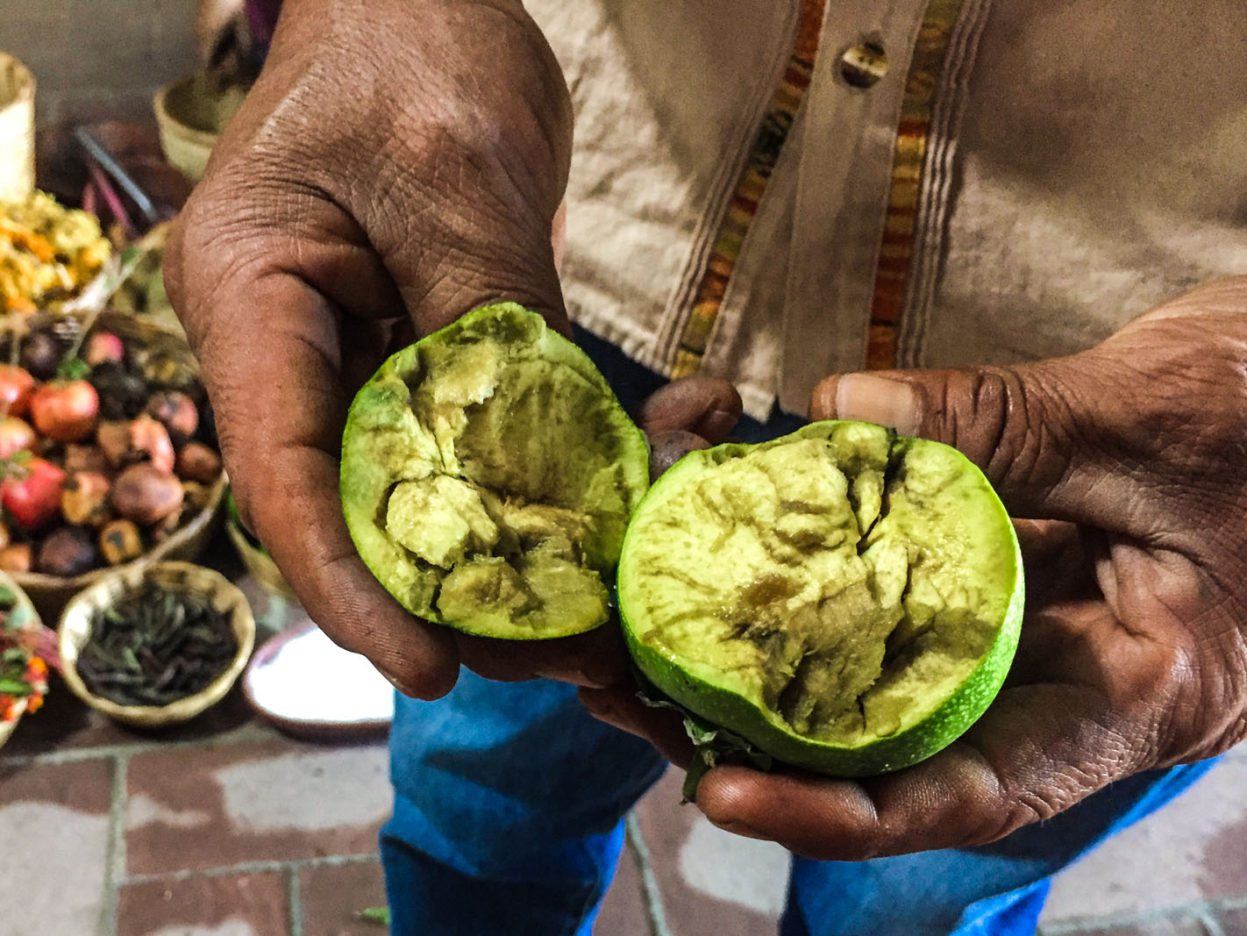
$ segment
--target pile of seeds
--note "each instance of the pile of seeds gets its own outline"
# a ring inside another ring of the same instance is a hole
[[[238,641],[231,627],[228,612],[216,609],[207,597],[165,590],[149,581],[111,607],[96,611],[89,640],[79,654],[77,671],[90,692],[122,705],[163,706],[203,690],[228,667],[238,651]]]

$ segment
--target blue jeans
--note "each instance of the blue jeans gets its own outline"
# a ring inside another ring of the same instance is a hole
[[[391,776],[396,792],[394,815],[382,832],[382,854],[395,936],[588,936],[623,845],[623,816],[664,771],[665,763],[648,744],[592,719],[578,704],[573,687],[546,681],[511,684],[492,683],[465,671],[449,697],[429,704],[399,697],[391,737]],[[994,845],[853,863],[794,860],[782,936],[945,936],[1022,936],[1033,932],[1049,886],[1049,877],[1111,835],[1165,804],[1210,768],[1209,762],[1134,777],[1113,785],[1051,821],[1022,830]],[[579,338],[630,409],[664,381],[629,361],[612,347],[582,332]],[[797,427],[801,420],[782,415],[764,425],[747,420],[737,434],[746,439],[774,437]]]

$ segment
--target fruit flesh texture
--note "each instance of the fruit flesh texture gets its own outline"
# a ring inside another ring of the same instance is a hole
[[[1003,509],[981,474],[953,449],[930,442],[896,437],[882,427],[859,423],[822,423],[760,447],[729,446],[690,455],[656,486],[632,523],[621,566],[620,600],[630,641],[646,650],[637,659],[650,678],[690,709],[750,737],[750,726],[730,723],[739,698],[723,703],[724,693],[745,699],[781,734],[837,748],[860,749],[905,732],[945,706],[967,724],[935,730],[931,744],[942,746],[973,720],[998,688],[1003,672],[984,675],[980,697],[949,705],[989,656],[1012,656],[994,652],[1005,628],[1014,642],[1021,603],[1016,541]],[[812,755],[808,767],[837,766]],[[700,688],[707,684],[721,691],[714,700]],[[879,768],[896,767],[881,753]],[[801,748],[789,744],[780,759]]]
[[[583,632],[607,621],[610,610],[609,589],[627,521],[647,486],[647,445],[594,367],[571,343],[547,329],[540,316],[507,304],[478,311],[391,358],[355,399],[344,441],[342,483],[344,515],[362,557],[389,592],[413,613],[472,633],[511,638],[543,638]]]

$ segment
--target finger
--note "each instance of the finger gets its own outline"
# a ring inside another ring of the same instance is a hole
[[[456,633],[459,656],[463,664],[485,678],[507,682],[522,681],[534,678],[548,678],[587,687],[606,687],[630,683],[631,673],[628,654],[618,627],[611,623],[584,634],[550,640],[507,641]]]
[[[741,418],[743,401],[731,383],[723,379],[698,376],[672,382],[650,395],[642,405],[637,415],[638,422],[647,433],[653,435],[666,431],[682,430],[699,436],[713,444],[725,441]]]
[[[1132,770],[1134,762],[1122,741],[1099,724],[1107,712],[1094,692],[1073,687],[1022,687],[1003,694],[981,728],[930,760],[902,772],[861,782],[823,778],[807,774],[765,774],[738,766],[712,769],[698,786],[696,803],[714,824],[739,834],[775,841],[804,856],[827,860],[859,860],[921,851],[989,844],[1033,822],[1046,820]]]
[[[683,725],[683,718],[675,711],[648,706],[638,698],[635,689],[628,687],[611,689],[580,689],[579,696],[582,705],[597,719],[650,742],[669,760],[681,767],[687,767],[693,756],[693,746]]]
[[[858,419],[890,426],[902,434],[932,439],[955,446],[981,467],[1012,513],[1022,517],[1120,524],[1120,504],[1130,482],[1121,472],[1104,471],[1080,416],[1089,409],[1079,401],[1087,383],[1078,370],[1091,366],[1091,356],[1076,365],[1073,358],[1018,366],[946,371],[893,371],[830,376],[817,386],[811,398],[811,416],[816,419]]]
[[[673,465],[691,451],[700,450],[710,447],[710,443],[699,435],[684,430],[672,429],[649,435],[650,447],[650,473],[651,481],[655,481]]]
[[[410,617],[380,586],[359,559],[345,527],[338,495],[338,450],[348,400],[341,386],[336,319],[325,300],[304,282],[283,273],[225,279],[206,292],[192,291],[206,299],[188,320],[216,414],[224,456],[245,521],[262,540],[312,618],[342,647],[365,655],[406,694],[432,699],[449,691],[457,675],[457,657],[449,634]]]

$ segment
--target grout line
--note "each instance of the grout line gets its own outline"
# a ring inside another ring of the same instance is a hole
[[[1218,921],[1212,914],[1206,910],[1197,917],[1207,936],[1226,936],[1225,932]]]
[[[110,757],[125,757],[157,751],[171,751],[183,749],[212,749],[265,740],[277,737],[272,731],[253,725],[247,725],[238,729],[211,737],[184,741],[144,741],[73,749],[49,751],[40,754],[0,756],[0,767],[52,766]]]
[[[300,876],[300,869],[296,867],[290,867],[287,872],[288,900],[290,919],[290,936],[303,936],[303,929]]]
[[[650,923],[651,936],[674,936],[666,918],[665,910],[660,887],[652,867],[650,850],[642,835],[635,812],[629,812],[626,818],[626,843],[632,849],[640,870],[643,897]]]
[[[337,867],[354,864],[380,862],[379,852],[357,855],[344,855],[322,856],[306,859],[254,861],[202,869],[188,869],[167,873],[132,874],[124,877],[123,884],[141,884],[155,882],[178,882],[197,877],[218,877],[242,874],[291,871],[296,873],[306,868]]]
[[[125,876],[125,829],[127,810],[127,789],[128,755],[116,754],[113,758],[113,773],[110,806],[109,839],[105,858],[104,891],[98,928],[99,936],[116,936],[119,887]]]
[[[1095,916],[1081,916],[1044,924],[1041,928],[1043,936],[1076,936],[1081,933],[1091,935],[1107,929],[1143,925],[1153,922],[1191,920],[1201,923],[1208,932],[1208,936],[1222,936],[1215,921],[1211,930],[1207,925],[1209,911],[1217,907],[1234,903],[1238,900],[1221,902],[1202,900],[1139,911]]]

